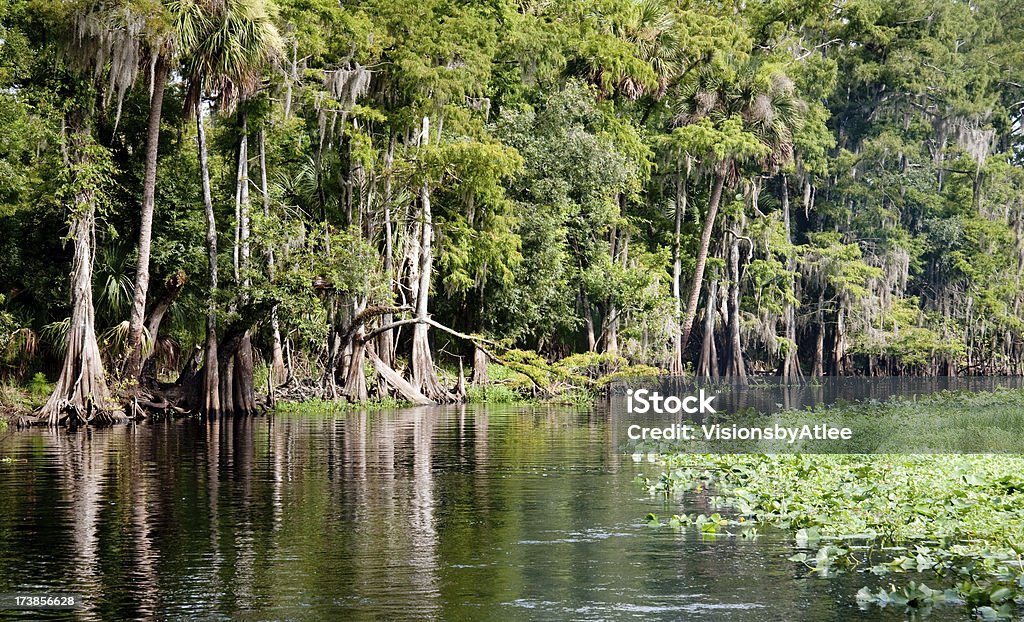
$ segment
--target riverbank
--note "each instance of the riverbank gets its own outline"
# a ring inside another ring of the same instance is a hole
[[[467,404],[541,404],[582,405],[591,403],[616,380],[664,375],[666,371],[651,366],[632,364],[624,357],[600,353],[576,354],[551,362],[531,351],[513,350],[504,353],[504,364],[492,363],[486,366],[485,380],[468,383],[459,367],[439,366],[436,370],[439,382],[446,387],[452,387],[451,394]],[[338,384],[327,388],[321,379],[322,371],[312,370],[304,377],[292,379],[270,391],[258,392],[254,400],[262,409],[291,414],[334,412],[390,410],[412,406],[411,402],[380,389],[376,370],[368,364],[365,374],[371,397],[362,401],[350,400],[340,393]],[[10,422],[30,417],[45,403],[54,386],[41,374],[36,374],[29,383],[22,385],[7,383],[0,386],[0,419]],[[132,409],[140,416],[188,416],[195,413],[175,407],[173,400],[145,395],[136,402],[142,409]],[[254,387],[269,387],[269,367],[262,363],[254,369]],[[132,394],[125,390],[116,401],[133,407]],[[171,379],[165,378],[162,388],[169,385]]]
[[[17,385],[10,383],[0,383],[0,431],[17,421],[29,417],[44,404],[48,395],[53,391],[53,385],[41,374],[36,374],[28,382],[22,385]]]
[[[721,515],[675,515],[664,524],[680,529],[723,531],[767,525],[789,531],[797,550],[790,561],[822,574],[846,571],[867,571],[878,575],[907,574],[903,580],[894,576],[890,590],[862,590],[854,596],[861,605],[924,610],[940,604],[963,604],[983,619],[1007,619],[1019,614],[1017,602],[1024,601],[1024,455],[891,454],[881,455],[759,455],[667,454],[658,458],[664,470],[658,478],[641,480],[646,490],[672,498],[701,497]],[[990,418],[1020,408],[1024,392],[1018,390],[970,394],[941,394],[911,401],[903,400],[885,404],[843,406],[829,409],[832,414],[863,417],[865,408],[933,420],[938,429],[949,416],[970,417],[972,412]],[[926,583],[945,585],[948,589],[932,590]],[[663,525],[660,519],[650,516],[651,525]]]

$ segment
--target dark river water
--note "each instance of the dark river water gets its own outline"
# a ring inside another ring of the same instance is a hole
[[[647,495],[633,478],[657,469],[616,452],[616,429],[602,410],[541,407],[456,407],[314,416],[282,416],[208,422],[172,421],[72,432],[37,429],[9,433],[0,442],[0,592],[66,592],[80,595],[84,606],[75,612],[0,611],[1,619],[336,620],[854,620],[903,619],[903,612],[858,609],[853,595],[860,586],[877,582],[866,572],[819,578],[787,558],[795,552],[791,537],[769,530],[753,541],[646,527],[646,513],[711,512],[698,498],[681,507]],[[967,619],[963,608],[953,607],[933,613],[933,619]]]

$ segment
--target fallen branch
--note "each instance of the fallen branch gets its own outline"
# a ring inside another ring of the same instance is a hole
[[[412,307],[406,306],[372,306],[365,309],[354,317],[344,335],[342,335],[341,346],[342,350],[355,339],[356,334],[361,327],[374,318],[386,315],[413,311]],[[392,323],[373,332],[372,335],[375,336],[392,329],[401,324]],[[370,339],[370,336],[364,336],[361,340],[366,341]]]
[[[407,381],[397,372],[381,360],[372,349],[367,349],[366,354],[370,359],[376,370],[385,380],[390,385],[398,391],[404,399],[410,402],[421,405],[433,405],[435,403],[423,394]]]
[[[478,335],[463,333],[448,327],[430,318],[413,318],[396,321],[368,332],[362,337],[362,341],[367,341],[382,333],[401,326],[423,323],[449,334],[457,338],[473,342],[491,360],[507,367],[527,377],[540,391],[549,396],[553,395],[552,391],[531,372],[527,369],[529,366],[508,361],[490,350],[485,345],[494,348],[503,347],[498,343]],[[401,309],[406,312],[410,309]]]

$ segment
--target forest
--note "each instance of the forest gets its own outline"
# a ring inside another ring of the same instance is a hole
[[[49,424],[101,423],[154,413],[251,414],[288,400],[456,402],[478,387],[498,384],[535,397],[594,388],[618,374],[681,374],[743,383],[759,375],[794,381],[826,375],[1000,375],[1024,373],[1024,136],[1024,11],[1004,0],[324,0],[0,0],[0,381],[12,387],[43,383],[46,395],[33,416]]]

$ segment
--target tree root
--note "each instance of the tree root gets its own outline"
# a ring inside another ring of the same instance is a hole
[[[87,400],[84,407],[71,399],[64,399],[48,405],[39,412],[38,419],[43,425],[75,427],[89,425],[103,426],[129,422],[128,418],[121,410],[116,410],[97,408],[92,400]]]

